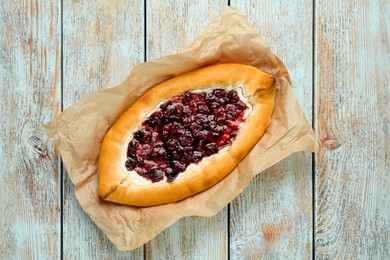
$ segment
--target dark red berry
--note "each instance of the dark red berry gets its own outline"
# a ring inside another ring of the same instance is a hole
[[[229,98],[230,102],[235,103],[238,101],[239,101],[239,97],[236,91],[232,90],[228,92],[227,97]]]
[[[213,111],[217,110],[220,106],[221,105],[217,102],[212,102],[210,105],[210,109]]]
[[[222,89],[215,89],[214,91],[213,89],[213,93],[212,91],[213,95],[214,95],[219,98],[225,97],[226,95],[226,91]]]
[[[188,116],[191,115],[191,111],[190,107],[186,106],[184,106],[183,109],[183,114],[184,116]]]
[[[175,139],[170,139],[166,142],[166,146],[168,150],[173,150],[177,149],[177,148],[179,145],[178,141]]]
[[[183,172],[186,168],[186,166],[179,162],[180,161],[174,160],[172,162],[172,166],[175,170],[179,172]]]
[[[178,174],[178,172],[171,168],[166,168],[165,171],[165,175],[167,178],[167,182],[169,183],[173,181],[176,177]]]
[[[161,169],[157,167],[153,167],[153,168],[149,170],[148,176],[152,181],[153,182],[157,182],[163,179],[164,175],[164,173]]]
[[[217,147],[215,143],[210,143],[205,146],[205,150],[206,154],[210,156],[210,155],[214,154],[217,150]]]
[[[127,170],[132,171],[135,167],[137,163],[137,161],[130,157],[128,157],[126,161],[125,165],[127,169]]]
[[[199,106],[198,109],[198,113],[208,114],[210,111],[208,107],[206,106],[208,105],[203,104]]]
[[[191,93],[190,92],[186,92],[182,95],[184,96],[183,101],[184,104],[188,104],[191,100]]]
[[[201,140],[205,140],[207,137],[209,133],[210,132],[206,130],[202,130],[202,131],[195,132],[197,133],[193,136],[197,139]]]
[[[193,155],[192,156],[192,162],[196,162],[202,159],[203,155],[203,153],[199,151],[194,151]]]
[[[247,106],[244,102],[240,100],[241,101],[238,101],[235,105],[237,108],[241,110],[245,110],[247,107]]]
[[[223,105],[227,104],[229,101],[229,99],[225,97],[222,97],[218,99],[218,102]]]

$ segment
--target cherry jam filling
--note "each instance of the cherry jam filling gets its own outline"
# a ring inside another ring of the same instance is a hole
[[[197,163],[205,157],[211,156],[232,143],[238,133],[239,127],[244,120],[244,115],[248,107],[245,103],[241,101],[236,90],[226,91],[222,89],[215,89],[210,92],[186,92],[171,99],[164,103],[142,123],[140,129],[135,132],[132,139],[129,143],[127,151],[127,159],[125,163],[126,168],[130,171],[134,170],[141,176],[153,182],[158,182],[166,178],[167,182],[171,182],[192,163]]]

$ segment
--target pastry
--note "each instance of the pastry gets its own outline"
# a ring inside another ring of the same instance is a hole
[[[98,167],[99,181],[98,194],[101,199],[118,203],[136,206],[152,206],[179,201],[205,190],[217,183],[231,172],[261,138],[270,123],[275,97],[275,77],[251,66],[236,64],[220,64],[203,68],[168,80],[150,89],[125,112],[106,134],[101,147]]]

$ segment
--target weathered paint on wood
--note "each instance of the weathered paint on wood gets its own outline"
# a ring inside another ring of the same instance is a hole
[[[0,76],[1,84],[0,110],[3,114],[0,119],[0,198],[0,259],[53,259],[61,257],[60,208],[64,203],[64,259],[165,259],[169,258],[224,259],[229,247],[231,259],[262,258],[310,258],[314,251],[318,259],[349,258],[360,259],[389,258],[390,230],[389,182],[386,176],[390,168],[388,157],[389,121],[389,77],[387,72],[390,60],[389,32],[390,8],[388,1],[317,1],[313,15],[311,1],[250,1],[232,0],[231,4],[241,10],[260,31],[271,48],[285,62],[293,81],[292,86],[310,120],[312,112],[312,57],[312,19],[315,18],[315,90],[315,124],[323,149],[316,158],[315,193],[315,209],[311,207],[311,156],[295,154],[256,177],[247,189],[231,204],[230,221],[230,248],[228,242],[228,213],[226,209],[213,218],[185,218],[166,230],[143,248],[130,252],[118,252],[81,209],[74,196],[73,187],[65,173],[64,188],[64,201],[60,201],[60,177],[56,152],[43,131],[42,126],[57,114],[63,97],[65,108],[96,90],[117,84],[124,79],[133,65],[143,61],[144,23],[144,1],[138,0],[113,2],[101,1],[63,1],[63,43],[61,42],[61,4],[54,1],[0,1]],[[168,3],[149,0],[147,4],[148,34],[147,32],[148,60],[173,53],[188,45],[213,17],[221,11],[227,1],[194,3]],[[315,210],[315,248],[311,246],[311,218]],[[63,60],[64,94],[61,98],[61,64]],[[60,56],[62,43],[64,56]]]
[[[230,221],[230,250],[232,259],[311,259],[312,251],[312,169],[311,155],[306,153],[299,153],[291,156],[255,177],[246,190],[231,203]],[[308,119],[311,120],[312,108],[312,2],[300,0],[290,1],[250,1],[232,0],[231,5],[242,11],[263,36],[266,43],[277,56],[282,60],[290,74],[292,81],[292,87]]]
[[[148,60],[152,60],[167,55],[175,53],[188,46],[205,28],[212,18],[218,15],[223,9],[227,5],[227,1],[190,1],[186,2],[180,1],[174,3],[167,1],[160,1],[152,0],[147,2],[147,56]],[[146,259],[227,259],[227,212],[226,208],[218,214],[210,218],[192,217],[188,217],[180,220],[159,235],[145,246],[145,255]]]
[[[65,108],[89,94],[97,90],[117,85],[126,78],[132,67],[144,60],[144,39],[143,35],[144,29],[144,6],[142,0],[105,1],[64,1],[63,5],[64,11],[63,20],[64,28],[63,32],[64,56],[64,88],[63,99]],[[143,259],[143,248],[138,249],[131,252],[120,252],[115,247],[97,227],[80,207],[74,195],[74,187],[65,173],[64,186],[64,239],[64,259]]]
[[[319,1],[316,7],[316,28],[315,55],[316,59],[315,80],[316,129],[323,149],[316,159],[315,203],[315,233],[316,241],[315,254],[320,259],[390,259],[390,213],[389,172],[390,168],[389,153],[389,107],[390,79],[389,73],[390,61],[390,2],[385,0],[372,1],[356,0],[354,1]]]
[[[0,1],[0,110],[2,114],[0,118],[0,199],[0,259],[54,259],[60,257],[60,202],[59,198],[60,182],[58,163],[58,157],[54,152],[53,145],[48,140],[42,126],[57,114],[60,104],[60,80],[61,48],[60,33],[61,29],[60,16],[60,4],[52,1]]]

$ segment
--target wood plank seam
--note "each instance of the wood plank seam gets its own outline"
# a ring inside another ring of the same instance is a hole
[[[231,258],[231,231],[230,233],[231,227],[230,223],[231,219],[231,204],[230,202],[227,206],[227,240],[227,259],[230,260]],[[228,0],[227,6],[231,6],[231,0]]]
[[[316,29],[315,23],[316,15],[315,17],[316,0],[313,0],[312,9],[312,127],[315,132],[315,40],[316,34],[315,27]],[[312,209],[312,259],[314,260],[316,258],[315,249],[315,225],[316,224],[315,205],[316,201],[315,186],[316,154],[312,152]]]
[[[147,0],[144,0],[143,17],[144,15],[143,23],[144,21],[144,62],[147,62]],[[145,243],[142,247],[143,247],[143,259],[145,260],[147,259],[147,255],[146,253],[147,247]]]
[[[64,167],[63,162],[61,156],[59,156],[60,172],[60,197],[61,203],[60,216],[61,214],[60,221],[60,259],[63,260],[64,256],[64,249],[63,245],[64,243],[64,209]],[[60,14],[61,26],[60,30],[61,48],[60,53],[61,51],[61,68],[60,72],[61,76],[61,83],[60,98],[61,100],[60,109],[61,113],[64,109],[63,103],[64,83],[63,79],[64,77],[64,68],[63,63],[64,65],[63,46],[63,12],[63,0],[61,0],[60,5]]]

